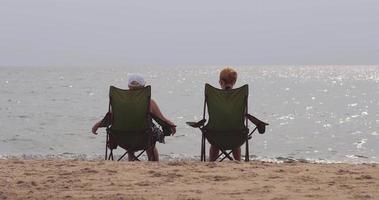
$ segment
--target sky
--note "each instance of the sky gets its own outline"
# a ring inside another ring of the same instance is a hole
[[[379,0],[242,0],[238,1],[224,0],[193,0],[189,1],[171,0],[101,0],[0,0],[0,66],[120,66],[133,64],[142,65],[295,65],[339,64],[344,65],[379,64]]]

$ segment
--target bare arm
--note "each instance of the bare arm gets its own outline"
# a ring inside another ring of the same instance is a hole
[[[176,127],[175,129],[176,125],[175,124],[165,117],[163,115],[161,112],[159,107],[155,101],[151,99],[150,104],[150,109],[151,113],[152,113],[159,118],[165,121],[169,124],[173,126],[173,135],[176,131]]]
[[[113,113],[109,112],[104,116],[104,118],[93,125],[92,129],[92,133],[96,135],[97,135],[97,132],[98,128],[103,127],[107,127],[109,126],[111,122],[112,114]]]

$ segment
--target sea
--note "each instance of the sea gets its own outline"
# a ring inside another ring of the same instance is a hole
[[[204,86],[206,82],[218,88],[218,75],[222,66],[200,66],[190,65],[176,66],[135,65],[131,66],[75,67],[0,67],[0,158],[45,159],[69,159],[100,160],[104,157],[106,133],[104,129],[99,129],[99,135],[91,134],[91,127],[104,116],[108,109],[108,94],[110,85],[127,89],[127,73],[142,73],[147,83],[152,86],[152,97],[158,104],[163,114],[177,125],[177,132],[174,136],[166,137],[166,144],[157,143],[161,160],[200,160],[201,132],[186,125],[186,121],[196,121],[201,119],[204,99]],[[328,163],[379,163],[379,65],[347,66],[341,65],[316,66],[285,66],[248,65],[234,67],[238,73],[236,87],[249,84],[249,113],[270,124],[264,134],[254,133],[249,143],[251,160],[282,162],[298,161]],[[115,156],[122,155],[122,151],[118,149]],[[250,123],[250,130],[255,127]]]

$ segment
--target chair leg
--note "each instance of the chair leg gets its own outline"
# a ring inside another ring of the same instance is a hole
[[[205,161],[205,148],[204,145],[205,147],[204,143],[204,139],[205,141],[204,135],[202,135],[201,144],[201,161]]]
[[[256,126],[253,130],[253,131],[250,132],[246,140],[246,144],[245,155],[245,161],[248,162],[249,160],[249,139],[252,139],[252,135],[257,129],[257,128]]]
[[[225,155],[220,161],[221,162],[226,158],[228,158],[230,160],[235,160],[229,155],[234,151],[227,152],[224,150],[220,149],[221,153],[222,151],[221,156],[222,154]]]
[[[203,146],[202,144],[203,152],[203,160],[205,163],[206,159],[206,140],[204,135],[203,138]]]
[[[252,129],[254,130],[250,132],[248,136],[248,139],[252,139],[252,135],[257,129],[257,127],[254,128],[256,129]]]
[[[249,140],[247,137],[245,147],[246,147],[245,152],[245,162],[249,162]]]
[[[128,152],[127,150],[117,161],[120,161]]]
[[[109,152],[108,160],[114,160],[113,153],[113,149],[110,149],[110,154]]]
[[[138,158],[147,150],[142,150],[144,151],[141,151],[138,155],[133,157],[132,161],[140,161]],[[154,154],[153,157],[154,159]]]
[[[216,159],[216,160],[220,158],[223,154],[224,153],[219,153],[219,154]]]
[[[140,161],[138,158],[146,151],[144,150],[142,151],[138,154],[138,155],[133,157],[130,161]],[[128,151],[127,151],[116,161],[119,161],[123,159],[128,153]]]
[[[105,154],[105,160],[107,160],[108,156],[108,149],[106,145]]]
[[[107,160],[108,152],[108,141],[109,137],[107,132],[106,138],[105,149],[105,160]]]

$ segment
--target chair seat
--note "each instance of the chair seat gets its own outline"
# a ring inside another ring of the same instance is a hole
[[[221,149],[226,150],[232,150],[239,147],[245,143],[248,133],[249,130],[245,128],[246,129],[238,130],[215,130],[203,129],[204,136],[205,136],[209,143]]]
[[[150,143],[149,138],[152,138],[148,136],[151,133],[147,130],[133,131],[125,131],[115,130],[109,129],[109,132],[110,140],[119,146],[125,149],[132,151],[137,151],[142,150],[147,148]]]

